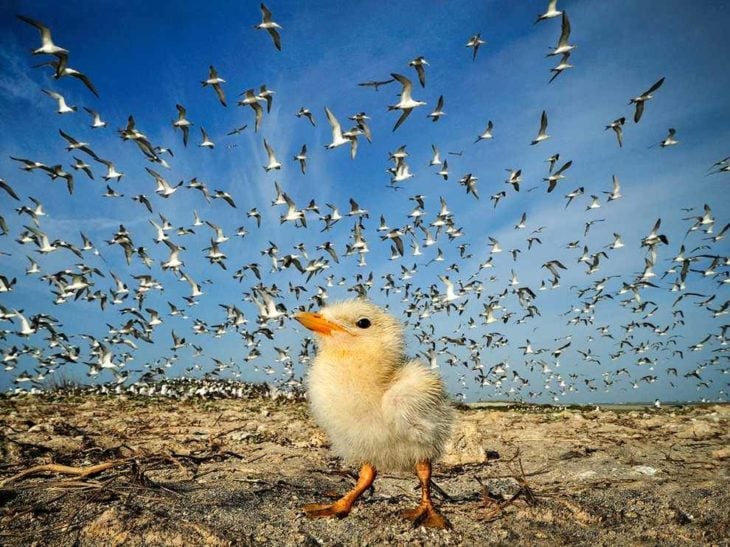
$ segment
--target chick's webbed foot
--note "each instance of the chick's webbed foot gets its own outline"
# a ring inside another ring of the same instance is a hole
[[[332,517],[343,518],[347,516],[356,500],[367,490],[372,486],[377,474],[376,470],[372,465],[365,463],[360,470],[357,483],[353,489],[335,502],[330,504],[308,504],[303,507],[303,511],[310,518]]]
[[[407,510],[402,513],[404,517],[413,522],[414,527],[423,526],[428,528],[443,529],[449,529],[452,527],[450,522],[442,515],[430,504],[422,504],[412,510]]]
[[[331,504],[321,504],[313,503],[304,505],[303,510],[308,518],[313,518],[333,517],[340,518],[344,518],[349,514],[351,507],[339,501]]]

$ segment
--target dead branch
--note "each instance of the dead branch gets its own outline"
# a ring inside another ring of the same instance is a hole
[[[45,464],[32,467],[6,479],[0,483],[0,488],[28,476],[40,473],[48,472],[52,472],[70,475],[74,475],[82,478],[97,474],[111,468],[128,463],[129,459],[121,459],[97,464],[86,468],[80,467],[75,467],[57,464]]]

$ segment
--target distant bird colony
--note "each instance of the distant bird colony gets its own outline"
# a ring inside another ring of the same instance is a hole
[[[232,124],[225,136],[206,131],[205,121],[174,101],[166,106],[177,142],[153,143],[130,115],[117,137],[135,144],[150,183],[124,181],[129,166],[96,152],[95,145],[58,128],[58,137],[68,152],[68,162],[52,165],[17,148],[6,151],[22,172],[0,173],[0,254],[0,357],[12,391],[38,391],[53,374],[87,379],[105,393],[182,394],[181,389],[158,390],[177,365],[181,376],[249,379],[248,367],[267,376],[281,388],[299,388],[304,364],[313,356],[313,340],[291,320],[295,313],[322,308],[334,289],[401,309],[420,358],[480,397],[562,402],[571,394],[628,389],[625,398],[643,398],[630,391],[655,382],[692,382],[700,398],[717,391],[707,370],[728,372],[727,322],[730,258],[722,252],[730,225],[715,219],[711,204],[665,214],[681,218],[687,233],[665,233],[661,217],[646,218],[640,240],[643,263],[621,275],[602,276],[601,269],[626,247],[624,227],[594,216],[623,199],[640,199],[637,188],[625,189],[616,175],[600,189],[567,186],[574,160],[557,153],[547,156],[541,183],[526,177],[519,165],[505,165],[505,182],[485,201],[478,173],[455,173],[460,157],[479,153],[500,137],[500,126],[485,118],[478,121],[483,133],[467,135],[474,149],[448,150],[432,144],[429,176],[444,186],[440,196],[421,195],[406,145],[390,152],[384,164],[394,200],[413,203],[406,218],[387,218],[389,210],[380,202],[296,203],[287,187],[286,172],[308,177],[309,154],[335,154],[343,146],[355,162],[359,148],[377,140],[371,121],[385,118],[396,132],[418,115],[432,119],[435,132],[449,109],[447,89],[430,108],[421,97],[438,68],[421,56],[351,87],[352,95],[398,90],[398,100],[383,94],[382,111],[344,115],[308,96],[309,105],[292,104],[264,84],[239,91],[215,66],[189,80],[223,108],[246,113],[248,124]],[[192,172],[188,180],[173,181],[165,172],[192,146],[213,150],[221,139],[232,149],[240,135],[252,133],[266,159],[262,167],[271,179],[271,202],[245,203],[234,192],[210,186]],[[79,200],[79,178],[84,178],[83,192],[137,203],[145,223],[108,229],[103,241],[92,241],[82,222],[77,240],[61,240],[44,225],[55,208],[22,177],[45,178],[65,183],[68,200]],[[484,215],[506,202],[545,192],[564,210],[581,209],[585,220],[569,243],[544,236],[548,226],[535,226],[526,212],[513,222],[524,244],[511,249],[447,202],[446,193],[459,188]],[[113,133],[104,113],[70,103],[60,91],[65,83],[98,97],[105,87],[74,67],[72,50],[56,45],[51,29],[33,16],[18,15],[20,30],[34,28],[41,38],[31,53],[42,61],[34,70],[50,69],[54,85],[42,90],[60,116],[85,119],[96,135]],[[662,111],[661,94],[673,82],[647,73],[646,90],[616,106],[616,119],[596,128],[610,146],[623,150],[633,125]],[[547,56],[560,59],[546,77],[546,86],[566,80],[573,48],[569,15],[552,0],[534,24],[559,26],[559,37]],[[287,114],[279,124],[304,124],[313,134],[326,133],[324,150],[298,143],[293,157],[259,132],[269,121],[275,100]],[[247,31],[262,39],[259,46],[287,51],[287,33],[263,3],[260,24],[254,12]],[[541,345],[502,334],[510,325],[539,325],[561,323],[563,335]],[[107,326],[104,334],[91,334],[49,313],[54,307],[75,306]],[[195,198],[210,214],[186,211],[190,221],[181,227],[169,221],[166,207],[184,193]],[[457,39],[468,63],[475,68],[489,51],[489,42],[479,33]],[[551,136],[551,113],[544,109],[523,145],[543,149]],[[225,336],[238,337],[237,351],[222,359],[207,355],[211,342]],[[684,324],[689,308],[711,319],[714,327],[699,338]],[[226,247],[257,230],[266,244],[232,256]],[[730,171],[730,156],[697,170],[726,184]],[[560,313],[542,313],[540,294],[561,290],[564,306]],[[682,130],[671,128],[650,146],[663,149],[681,145]],[[207,279],[194,276],[192,265],[199,263],[225,277],[214,291]],[[392,263],[375,264],[365,261],[372,245],[390,249]],[[266,207],[275,208],[282,229],[265,233],[261,223]],[[306,233],[315,244],[298,244],[288,250],[276,241]],[[629,321],[614,322],[600,310],[610,305],[628,312]],[[540,264],[529,258],[537,247],[554,247],[554,257]],[[177,282],[188,289],[185,297],[168,299],[164,290]],[[139,361],[142,346],[159,346],[156,361]],[[216,316],[198,311],[205,298],[216,298]],[[561,275],[580,269],[577,283],[561,286]],[[24,275],[8,274],[10,260],[25,265]],[[538,287],[521,281],[529,272],[543,276]],[[458,250],[459,260],[448,266],[443,249]],[[234,215],[240,225],[234,233],[222,219]],[[22,295],[22,305],[7,305],[10,294]],[[496,361],[492,354],[506,348],[510,358]],[[498,265],[511,273],[502,277],[491,274]],[[112,253],[123,267],[110,267]],[[588,236],[604,238],[589,247]],[[160,335],[164,322],[173,329]],[[302,344],[293,350],[286,340]]]

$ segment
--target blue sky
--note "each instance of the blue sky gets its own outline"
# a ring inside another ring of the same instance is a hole
[[[275,380],[284,374],[273,347],[289,348],[297,377],[305,372],[297,357],[306,332],[287,319],[271,341],[259,335],[262,357],[246,363],[249,349],[232,327],[220,338],[191,331],[196,318],[211,326],[226,321],[221,304],[239,306],[255,331],[257,310],[244,296],[259,281],[249,272],[240,284],[231,275],[244,264],[260,263],[264,284],[282,289],[277,301],[291,311],[310,304],[319,287],[325,287],[330,301],[350,297],[356,274],[375,278],[370,298],[400,314],[414,299],[413,292],[446,291],[439,275],[466,282],[489,256],[490,235],[506,249],[473,278],[483,283],[483,295],[465,294],[456,303],[468,302],[463,314],[437,312],[408,330],[432,329],[436,348],[454,352],[455,366],[441,353],[439,367],[452,393],[470,399],[513,398],[566,401],[686,400],[726,398],[728,366],[719,335],[728,318],[695,304],[715,295],[708,308],[719,309],[728,298],[727,266],[718,265],[716,277],[689,272],[685,292],[699,293],[675,306],[674,273],[659,281],[683,243],[697,255],[728,256],[728,240],[705,241],[729,222],[728,173],[707,176],[710,165],[729,155],[730,74],[722,70],[730,5],[718,2],[558,2],[571,16],[574,67],[547,84],[557,59],[544,57],[560,35],[560,18],[532,24],[548,3],[538,2],[399,2],[385,10],[380,3],[269,2],[274,18],[283,28],[281,53],[265,32],[252,28],[261,20],[257,2],[170,5],[128,2],[123,11],[110,2],[9,2],[0,7],[0,174],[20,195],[22,204],[1,194],[0,211],[11,231],[0,240],[0,274],[18,280],[12,292],[0,293],[0,306],[55,316],[85,360],[93,362],[84,333],[100,339],[132,317],[118,310],[135,305],[132,299],[104,310],[82,298],[58,306],[41,275],[75,267],[79,260],[65,249],[44,256],[14,241],[32,220],[13,211],[34,196],[42,201],[48,214],[39,223],[48,236],[80,244],[79,229],[90,237],[104,258],[85,253],[84,262],[101,270],[93,289],[109,292],[112,271],[134,288],[132,275],[151,274],[164,285],[164,292],[150,294],[143,306],[159,310],[165,323],[155,328],[153,345],[140,341],[127,370],[144,372],[146,364],[173,356],[171,330],[204,349],[203,356],[183,347],[167,373],[172,377],[199,363],[198,374],[213,368],[212,358],[235,362],[231,372],[251,380]],[[231,238],[221,246],[228,257],[225,271],[203,258],[213,232],[203,225],[192,235],[168,235],[183,246],[184,271],[203,284],[204,295],[188,308],[188,285],[159,267],[168,254],[148,220],[162,213],[176,227],[192,225],[194,209]],[[360,268],[357,255],[342,257],[354,220],[346,217],[326,233],[314,214],[308,215],[308,229],[278,223],[284,207],[272,205],[275,180],[301,209],[314,199],[324,215],[330,202],[346,213],[351,197],[371,213],[363,231],[371,250]],[[390,247],[377,230],[381,213],[391,228],[410,225],[415,193],[425,195],[425,224],[433,222],[444,197],[463,236],[451,242],[442,232],[436,245],[424,248],[421,230],[416,231],[423,255],[412,256],[409,235],[404,258],[390,260]],[[125,197],[104,198],[103,167],[90,160],[96,180],[74,170],[76,191],[69,197],[64,184],[40,172],[24,173],[9,155],[69,167],[73,161],[58,128],[87,143],[126,175],[110,185]],[[99,99],[71,77],[55,81],[30,50],[39,46],[39,33],[14,15],[36,18],[51,28],[54,42],[71,51],[69,65],[87,74],[99,90]],[[616,291],[642,273],[646,252],[639,244],[659,217],[670,245],[657,247],[655,289],[641,290],[642,300],[655,303],[633,314]],[[308,282],[294,269],[271,272],[270,259],[259,252],[272,241],[284,256],[302,242],[310,258],[329,256],[315,248],[327,239],[342,258]],[[348,116],[364,110],[371,118],[372,144],[361,138],[355,161],[345,147],[325,151],[332,137],[323,110],[327,105],[346,128]],[[538,317],[517,323],[524,312],[512,292],[499,301],[512,318],[485,326],[480,315],[487,300],[509,289],[512,269],[537,295]],[[149,165],[171,182],[196,178],[234,195],[236,210],[219,200],[207,203],[197,191],[183,188],[166,200],[155,195]],[[425,101],[396,132],[390,131],[399,115],[385,109],[398,101],[398,83],[372,90],[356,83],[387,79],[393,71],[412,78],[414,98]],[[152,143],[174,149],[169,169],[149,163],[132,142],[123,142],[117,133],[131,114]],[[568,325],[580,290],[614,274],[605,285],[610,298],[596,303],[592,325]],[[234,106],[239,93],[264,84],[277,93],[258,133],[254,133],[252,109]],[[157,262],[150,271],[136,259],[128,267],[119,247],[105,244],[122,223]],[[412,177],[397,192],[389,188],[388,153],[406,144]],[[546,158],[557,153],[574,164],[552,194],[545,192]],[[25,344],[52,355],[43,331],[25,339],[15,335],[19,323],[7,321],[3,351]],[[401,267],[417,265],[409,296],[383,293],[383,276],[391,273],[401,287]],[[637,125],[629,102],[662,76],[666,78]],[[212,63],[224,79],[228,108],[220,106],[212,89],[200,86]],[[556,290],[536,291],[550,276],[541,264],[554,258],[568,266]],[[39,367],[33,355],[24,355],[13,370],[0,371],[0,388],[7,389],[19,374]],[[187,148],[173,126],[177,103],[184,105],[193,124]],[[594,275],[577,261],[583,247],[609,254]],[[687,231],[707,203],[715,218],[713,234]],[[41,89],[57,90],[80,111],[62,116]],[[432,144],[438,147],[451,172],[446,182],[429,165]],[[428,59],[426,88],[421,88],[408,62],[419,55]],[[650,322],[660,330],[675,323],[680,309],[685,319],[661,337],[645,326],[625,334],[629,322]],[[542,110],[548,111],[550,140],[532,147]],[[469,172],[478,177],[479,201],[466,194],[457,181]],[[265,137],[284,167],[265,173]],[[465,42],[478,31],[486,42],[474,63]],[[522,169],[523,181],[519,194],[505,184],[507,169]],[[110,126],[92,130],[82,105],[98,111]],[[623,149],[606,123],[626,115]],[[444,94],[446,115],[435,124],[425,117]],[[310,160],[306,176],[292,158],[306,142]],[[607,204],[613,174],[621,180],[623,198]],[[462,335],[477,342],[471,351],[439,338]],[[84,381],[87,365],[60,365],[65,374]],[[677,128],[678,146],[658,148],[669,127]],[[518,349],[527,340],[548,352],[531,358]],[[494,140],[473,144],[490,119],[494,124]],[[557,363],[550,354],[566,335],[573,340]],[[484,336],[498,331],[509,343],[486,348]],[[527,250],[526,236],[542,225],[541,244]],[[155,216],[130,198],[142,192],[151,199]],[[217,145],[213,150],[199,148],[201,125]],[[582,185],[586,192],[566,209],[564,195]],[[314,113],[316,128],[294,114],[304,105]],[[168,316],[168,301],[187,310],[188,319]],[[27,255],[38,261],[42,274],[26,276]],[[245,213],[254,206],[263,214],[261,230]],[[487,372],[500,362],[508,364],[505,380]],[[609,251],[614,232],[620,232],[626,247]],[[300,300],[287,290],[289,282],[307,287]],[[590,349],[602,363],[586,362],[577,351]],[[411,335],[408,350],[415,355],[426,348]],[[601,209],[587,211],[591,193],[601,197]],[[508,193],[495,209],[488,197],[502,190]],[[691,269],[704,270],[713,259],[698,257]],[[687,349],[710,334],[714,335],[699,352]],[[705,386],[685,374],[700,367]],[[524,211],[528,218],[525,230],[513,229]],[[225,134],[245,123],[249,127],[238,137]],[[584,222],[599,219],[588,235],[583,236]],[[513,371],[529,381],[525,388],[513,380]],[[626,354],[611,361],[624,338]],[[250,232],[243,240],[234,234],[240,225]],[[656,382],[631,384],[645,376],[657,376]],[[326,287],[329,274],[345,284]],[[608,327],[613,339],[599,336],[600,326]],[[470,258],[460,257],[460,244],[467,244]],[[439,248],[446,260],[431,263]],[[480,386],[479,374],[487,374],[489,385]],[[520,248],[516,262],[507,250]],[[564,247],[580,239],[578,250]],[[631,351],[646,342],[647,352]],[[95,379],[111,380],[106,370]],[[636,364],[644,356],[654,365]],[[116,355],[131,350],[119,344]]]

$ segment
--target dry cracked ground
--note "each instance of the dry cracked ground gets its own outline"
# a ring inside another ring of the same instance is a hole
[[[329,451],[326,437],[310,420],[305,403],[264,399],[210,401],[87,397],[29,396],[0,399],[0,544],[7,545],[354,545],[470,545],[509,544],[530,545],[727,544],[730,531],[730,498],[728,480],[730,407],[725,405],[660,409],[461,408],[450,452],[435,469],[435,482],[442,492],[439,503],[453,530],[415,528],[399,514],[418,503],[417,481],[411,476],[383,475],[346,520],[308,520],[299,509],[304,503],[325,500],[349,489],[354,480]]]

